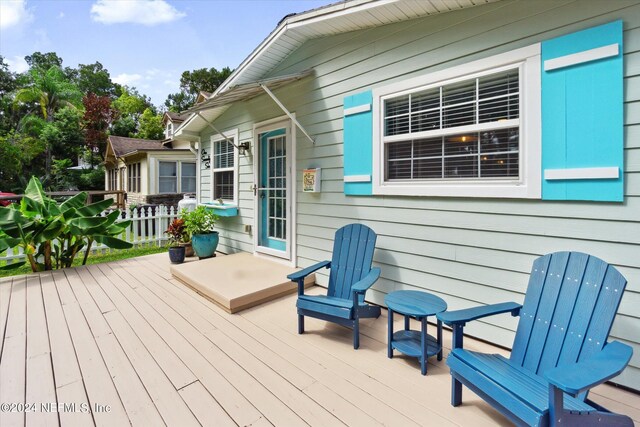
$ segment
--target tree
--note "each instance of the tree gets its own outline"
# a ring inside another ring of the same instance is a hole
[[[130,137],[137,133],[140,125],[140,118],[146,109],[151,109],[154,115],[156,111],[151,101],[147,96],[139,94],[135,88],[124,87],[120,96],[113,102],[113,106],[119,113],[119,119],[114,122],[112,129],[114,135]]]
[[[139,130],[135,137],[145,139],[149,139],[158,140],[164,138],[164,128],[162,122],[162,115],[156,114],[148,107],[144,112],[140,118]]]
[[[127,137],[132,137],[136,133],[137,129],[137,125],[134,119],[131,116],[127,115],[121,117],[113,123],[110,132],[111,135]]]
[[[109,73],[100,62],[96,62],[93,64],[79,64],[77,69],[67,69],[67,73],[76,84],[78,88],[84,94],[93,93],[99,96],[104,96],[115,97],[116,93],[116,86],[112,81]]]
[[[42,155],[45,149],[44,144],[39,138],[35,138],[24,134],[17,133],[13,130],[4,136],[0,136],[0,189],[7,191],[22,192],[26,183],[21,180],[24,176],[24,171],[28,170],[35,175],[44,173],[44,165],[42,162]]]
[[[61,159],[70,159],[73,163],[81,153],[85,145],[85,140],[81,122],[83,115],[81,111],[73,107],[67,106],[56,112],[53,121],[47,123],[40,133],[40,137],[51,149],[53,158]]]
[[[184,71],[181,76],[180,83],[180,92],[169,95],[164,105],[171,111],[177,112],[182,111],[194,104],[200,91],[214,92],[229,76],[233,71],[228,67],[218,70],[213,67],[208,69],[204,68],[191,71]]]
[[[33,54],[25,57],[25,60],[30,67],[30,69],[34,69],[38,68],[42,70],[48,70],[52,67],[61,68],[62,66],[63,60],[54,52],[43,53],[39,52],[34,52]]]
[[[46,70],[37,67],[29,70],[30,82],[30,86],[18,90],[13,102],[30,104],[40,111],[43,119],[47,122],[53,121],[55,112],[65,106],[75,107],[80,101],[81,95],[76,86],[68,80],[61,69],[57,66],[53,66]],[[47,145],[45,152],[46,156],[46,166],[45,166],[47,177],[51,168],[51,162],[52,158],[51,147]]]
[[[17,125],[18,119],[14,112],[12,98],[8,95],[11,93],[17,88],[16,75],[9,70],[8,64],[4,61],[4,57],[0,55],[0,135],[4,135]]]
[[[111,99],[107,96],[98,96],[92,93],[90,93],[83,98],[83,104],[85,108],[85,112],[83,116],[83,120],[85,131],[85,137],[87,148],[93,153],[99,153],[103,155],[106,149],[106,145],[108,136],[108,130],[110,126],[118,117],[118,112],[111,105]],[[94,161],[91,161],[92,166]]]
[[[46,71],[39,68],[33,68],[29,71],[30,81],[30,86],[18,90],[15,97],[15,101],[19,102],[30,103],[39,106],[43,118],[47,121],[51,121],[55,112],[60,108],[64,106],[74,106],[78,105],[81,98],[81,93],[74,84],[68,81],[62,70],[59,67],[53,66]]]

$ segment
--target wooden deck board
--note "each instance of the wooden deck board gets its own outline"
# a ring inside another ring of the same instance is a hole
[[[93,412],[94,421],[98,426],[125,425],[130,419],[127,414],[113,380],[89,327],[79,304],[74,298],[65,275],[61,270],[52,274],[62,304],[62,308],[74,347],[90,405],[107,405],[111,408],[110,412]],[[139,408],[131,408],[132,414],[136,413]]]
[[[122,286],[127,285],[110,269],[103,266],[95,266],[89,271],[104,288],[111,290],[110,295],[117,302],[119,311],[133,328],[140,339],[170,380],[175,388],[179,389],[195,381],[196,377],[193,373],[178,357],[172,349],[162,338],[159,334],[131,304],[123,297],[121,293],[114,291],[114,285],[116,281]]]
[[[426,378],[421,375],[415,359],[396,356],[391,360],[386,357],[386,310],[379,319],[365,319],[361,327],[361,349],[353,351],[349,329],[308,318],[305,335],[297,335],[295,317],[295,296],[287,296],[233,316],[170,277],[166,253],[113,263],[0,280],[0,388],[4,401],[52,400],[61,403],[113,404],[111,412],[91,413],[61,411],[45,414],[0,414],[1,427],[17,425],[124,425],[304,425],[319,426],[350,425],[449,425],[472,426],[509,425],[508,421],[466,389],[462,407],[454,408],[449,405],[450,377],[445,363],[430,359]],[[605,384],[592,392],[591,398],[640,422],[640,396]],[[464,345],[473,349],[505,354],[509,352],[469,338]],[[445,354],[450,350],[451,336],[444,332]],[[323,293],[321,288],[311,288],[308,293]],[[402,319],[398,316],[395,327],[402,328]]]
[[[25,381],[26,359],[26,278],[18,277],[11,284],[12,297],[9,305],[3,349],[0,361],[0,394],[3,402],[24,404],[26,387]],[[25,412],[0,411],[0,426],[23,426],[25,422]],[[10,399],[4,396],[11,396]]]
[[[42,293],[47,323],[51,354],[51,359],[56,390],[56,402],[67,403],[75,402],[78,406],[89,405],[89,402],[72,341],[53,278],[50,273],[40,274]],[[77,411],[79,412],[64,411],[58,413],[60,424],[67,426],[86,426],[95,425],[92,414],[88,412]]]
[[[127,290],[127,282],[138,282],[138,286],[142,286],[136,277],[132,276],[125,267],[125,262],[110,265],[122,280],[115,280],[113,283],[124,299],[134,306],[155,330],[162,334],[163,340],[168,343],[178,356],[191,370],[206,388],[238,425],[250,425],[260,420],[263,416],[213,365],[215,362],[214,358],[209,360],[204,356],[184,337],[158,313],[135,293]],[[116,298],[115,291],[112,298]],[[124,305],[123,299],[120,304]]]
[[[194,327],[198,330],[233,360],[240,363],[246,370],[272,393],[306,422],[311,425],[333,425],[338,424],[337,419],[324,408],[300,392],[300,386],[279,375],[273,368],[269,362],[276,358],[269,358],[270,354],[263,351],[254,352],[248,351],[236,341],[244,334],[241,330],[236,330],[232,339],[216,327],[208,320],[214,313],[210,312],[206,313],[207,318],[200,315],[198,310],[193,310],[193,304],[187,305],[180,299],[180,295],[172,295],[159,289],[154,289],[153,293],[147,289],[146,296],[147,301],[155,300],[158,305],[165,304],[170,305]],[[306,381],[302,382],[302,388],[314,381],[307,375]],[[159,283],[155,282],[157,288]],[[301,370],[300,374],[305,375]]]
[[[266,387],[261,383],[247,370],[218,347],[218,343],[214,343],[207,339],[181,316],[170,307],[160,300],[146,288],[137,288],[146,301],[150,303],[156,311],[160,312],[170,324],[174,327],[202,354],[212,360],[216,360],[216,366],[223,375],[263,414],[275,425],[305,425],[304,421]],[[131,269],[131,264],[127,267]]]
[[[40,402],[57,403],[50,351],[49,337],[40,280],[40,275],[32,275],[27,277],[27,326],[26,355],[27,359],[26,374],[26,394],[25,401],[31,403]],[[26,412],[26,426],[59,426],[59,418],[56,412],[39,410]]]
[[[0,282],[0,358],[1,356],[4,342],[4,338],[6,330],[5,328],[7,323],[9,308],[11,297],[11,285],[12,281],[10,277],[8,278],[3,278]]]

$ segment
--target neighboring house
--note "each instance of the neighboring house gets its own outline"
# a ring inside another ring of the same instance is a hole
[[[165,128],[165,140],[150,140],[113,136],[109,137],[105,156],[106,176],[105,190],[121,190],[126,191],[126,202],[128,206],[132,205],[155,204],[175,205],[182,198],[184,193],[196,193],[196,159],[191,142],[173,138],[174,129],[185,120],[182,116],[174,113],[164,113]]]
[[[176,131],[176,137],[198,144],[197,195],[202,204],[220,198],[239,207],[238,215],[218,221],[221,252],[253,252],[281,258],[302,268],[330,257],[334,229],[351,222],[368,223],[379,235],[375,261],[382,269],[382,276],[368,297],[381,305],[385,294],[396,289],[424,289],[442,296],[452,309],[512,300],[522,301],[532,260],[543,253],[565,250],[589,252],[617,266],[630,282],[611,334],[636,348],[630,366],[616,381],[640,391],[640,72],[640,4],[637,0],[437,1],[381,1],[353,0],[286,17],[215,92],[189,111],[191,115]],[[517,319],[499,316],[468,325],[468,333],[510,348]],[[320,192],[303,192],[303,172],[320,167]],[[317,280],[325,284],[328,278],[320,273]],[[238,147],[251,147],[242,155]]]

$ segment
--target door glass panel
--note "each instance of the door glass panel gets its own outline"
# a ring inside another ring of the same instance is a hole
[[[285,196],[284,175],[286,168],[285,135],[269,138],[267,143],[269,156],[267,173],[269,185],[267,193],[269,211],[267,214],[269,218],[267,234],[269,238],[285,240],[286,236],[285,230],[286,224],[286,209],[283,209],[286,203]]]

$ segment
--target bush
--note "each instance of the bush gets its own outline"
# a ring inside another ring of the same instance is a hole
[[[69,267],[80,250],[86,248],[83,264],[85,264],[93,243],[98,242],[117,249],[129,249],[131,244],[116,237],[125,231],[130,225],[132,221],[115,222],[121,214],[117,209],[105,216],[99,216],[102,211],[111,205],[112,201],[108,200],[86,205],[87,193],[82,192],[60,204],[45,195],[40,180],[32,176],[20,204],[13,204],[7,207],[0,207],[0,252],[12,247],[22,247],[33,272]],[[4,269],[16,268],[26,263],[22,262],[0,267]]]

